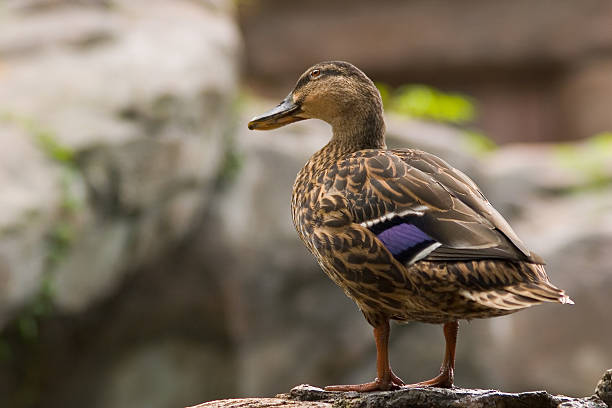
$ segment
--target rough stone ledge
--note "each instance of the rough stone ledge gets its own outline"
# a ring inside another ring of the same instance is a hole
[[[514,408],[611,408],[606,402],[611,402],[612,370],[608,370],[597,385],[596,395],[582,398],[573,398],[561,395],[552,395],[545,391],[539,391],[516,393],[508,393],[496,390],[467,389],[459,388],[448,389],[434,388],[417,388],[368,393],[346,392],[331,392],[305,384],[294,387],[288,394],[280,394],[273,398],[258,398],[230,399],[207,402],[190,408],[238,408],[246,407],[263,408],[282,407],[321,408],[377,408],[398,407],[427,408],[432,407],[451,408],[493,408],[497,407]]]
[[[330,407],[356,408],[375,408],[409,406],[414,408],[425,407],[463,407],[486,408],[490,407],[521,408],[527,407],[538,408],[568,407],[609,408],[598,396],[579,398],[572,398],[561,395],[552,395],[544,391],[538,391],[518,393],[508,393],[495,390],[466,389],[460,388],[447,389],[437,388],[418,388],[362,394],[355,392],[331,392],[307,385],[301,385],[294,388],[287,394],[282,394],[277,397],[293,401],[311,402],[316,401],[328,403]],[[308,407],[312,405],[303,405]]]

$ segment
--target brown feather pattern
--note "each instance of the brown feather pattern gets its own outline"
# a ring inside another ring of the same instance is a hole
[[[370,323],[375,324],[388,318],[405,321],[412,320],[433,323],[504,315],[543,302],[570,302],[563,291],[550,284],[539,257],[530,252],[470,179],[435,156],[418,150],[394,150],[372,149],[349,152],[333,140],[309,160],[298,175],[293,189],[292,210],[294,223],[301,239],[316,257],[323,270],[356,302]],[[372,231],[361,224],[391,214],[404,213],[412,213],[416,224],[441,243],[440,250],[435,250],[425,258],[409,265],[399,262]]]

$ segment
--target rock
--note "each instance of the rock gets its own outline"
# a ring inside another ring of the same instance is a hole
[[[227,2],[162,1],[151,4],[145,1],[85,2],[35,0],[26,2],[5,2],[0,8],[0,23],[4,29],[0,39],[0,167],[0,295],[0,325],[41,288],[43,279],[50,282],[52,300],[60,311],[78,313],[113,292],[127,272],[154,260],[190,233],[207,204],[223,163],[225,138],[231,123],[238,76],[240,37]],[[50,249],[59,238],[63,247],[59,254]]]
[[[242,40],[234,20],[232,3],[224,0],[126,1],[19,0],[2,2],[0,9],[0,207],[0,406],[42,405],[89,406],[123,405],[140,385],[156,401],[147,400],[146,406],[171,400],[186,403],[234,393],[234,359],[220,310],[221,292],[200,263],[181,266],[182,257],[174,252],[189,236],[196,233],[223,170],[229,136],[234,123]],[[29,324],[29,337],[23,334],[24,321]],[[219,375],[218,381],[209,380],[212,370]],[[172,373],[173,384],[162,373]]]
[[[276,399],[242,399],[215,401],[201,404],[190,408],[227,408],[247,406],[254,407],[291,406],[308,408],[313,407],[382,408],[387,407],[408,406],[418,408],[433,407],[477,408],[500,407],[517,408],[521,407],[544,408],[572,407],[579,408],[607,408],[606,404],[596,396],[581,398],[572,398],[560,395],[552,395],[544,391],[516,393],[508,393],[495,390],[478,390],[455,388],[451,389],[427,388],[402,389],[395,391],[388,391],[367,393],[347,392],[331,392],[307,385],[301,385],[294,388],[287,394],[278,395]]]
[[[551,144],[513,144],[494,151],[482,158],[478,166],[486,169],[487,175],[479,186],[486,192],[487,197],[504,216],[512,218],[518,218],[525,215],[535,199],[548,200],[551,196],[579,189],[589,184],[589,174],[564,163],[560,149]]]
[[[36,337],[25,341],[20,335],[18,325],[12,324],[4,328],[0,342],[0,407],[18,407],[18,398],[26,393],[36,406],[43,402],[63,407],[154,406],[181,406],[192,405],[199,401],[242,395],[238,383],[238,354],[226,316],[233,312],[224,301],[225,290],[218,277],[225,275],[226,269],[210,269],[206,262],[215,253],[203,240],[195,239],[176,248],[153,265],[144,266],[125,277],[118,288],[113,288],[114,293],[89,306],[85,313],[51,314],[40,320]],[[97,267],[98,259],[92,259],[92,266]],[[81,290],[88,291],[87,281]],[[61,376],[53,375],[59,371],[64,372]],[[107,248],[100,248],[100,252],[108,252]],[[77,293],[69,299],[78,299]],[[28,373],[38,373],[34,378]]]
[[[235,399],[214,401],[209,403],[200,404],[190,408],[235,408],[239,407],[260,408],[287,407],[292,408],[331,408],[332,404],[328,402],[295,401],[289,401],[285,399],[277,398],[243,398],[239,399]]]
[[[91,304],[107,296],[115,290],[123,270],[126,254],[124,250],[128,243],[131,225],[123,221],[108,222],[100,225],[95,221],[91,221],[75,234],[81,238],[71,246],[71,255],[67,256],[53,276],[54,302],[61,310],[73,313],[84,310]]]
[[[612,406],[612,369],[606,371],[604,375],[598,383],[595,391],[596,395],[609,406]]]

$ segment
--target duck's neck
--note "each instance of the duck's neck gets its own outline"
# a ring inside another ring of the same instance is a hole
[[[376,106],[375,109],[352,112],[332,124],[333,135],[329,145],[334,147],[338,154],[346,154],[365,149],[386,149],[385,138],[385,125],[382,113],[382,108]]]

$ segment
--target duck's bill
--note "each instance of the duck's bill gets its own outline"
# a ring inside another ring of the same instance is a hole
[[[291,123],[306,119],[298,114],[302,113],[299,105],[295,104],[292,99],[292,95],[290,94],[277,106],[264,114],[254,117],[248,124],[248,128],[252,130],[269,130],[278,128]]]

